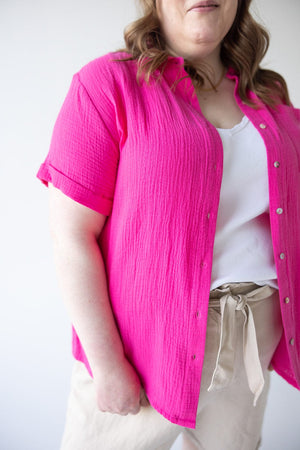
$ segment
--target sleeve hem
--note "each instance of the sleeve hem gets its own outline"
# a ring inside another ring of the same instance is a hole
[[[49,164],[43,163],[40,167],[36,176],[47,188],[50,181],[53,185],[53,186],[61,190],[66,195],[75,201],[99,213],[109,216],[111,212],[113,202],[109,199],[100,196],[67,176],[48,163]]]

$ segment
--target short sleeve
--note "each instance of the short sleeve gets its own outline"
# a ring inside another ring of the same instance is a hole
[[[116,128],[115,112],[107,97],[99,91],[96,108],[85,87],[81,82],[78,74],[75,74],[68,92],[55,123],[48,155],[38,170],[37,177],[48,187],[48,181],[72,199],[104,215],[109,215],[112,207],[119,157],[119,148],[118,135]]]

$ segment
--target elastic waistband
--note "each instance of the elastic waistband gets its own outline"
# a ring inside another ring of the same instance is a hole
[[[240,282],[238,283],[227,283],[220,286],[210,291],[209,302],[209,306],[215,306],[215,302],[211,300],[219,299],[225,295],[228,294],[235,296],[242,295],[246,295],[248,301],[253,301],[262,299],[267,297],[273,294],[277,289],[268,285],[260,286],[255,283],[251,282]],[[217,303],[220,304],[220,302]]]

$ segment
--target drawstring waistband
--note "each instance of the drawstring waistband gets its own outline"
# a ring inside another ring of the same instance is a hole
[[[243,335],[243,356],[249,387],[254,396],[253,406],[255,406],[264,386],[264,380],[262,368],[260,362],[254,321],[250,303],[255,301],[259,301],[272,295],[276,289],[267,285],[259,287],[254,283],[232,283],[228,284],[224,284],[210,292],[209,307],[220,307],[221,321],[220,339],[216,363],[211,382],[208,391],[211,391],[228,385],[231,381],[233,376],[234,362],[234,351],[236,335],[236,324],[235,311],[242,311],[244,316]],[[244,290],[248,288],[255,288],[247,293],[239,293]]]

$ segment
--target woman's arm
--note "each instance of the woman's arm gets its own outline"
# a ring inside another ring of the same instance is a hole
[[[107,286],[105,267],[97,240],[107,217],[74,201],[49,183],[50,207],[50,231],[53,241],[54,259],[59,285],[67,311],[85,351],[93,373],[99,410],[125,415],[129,413],[136,414],[140,408],[140,404],[146,405],[143,391],[138,376],[124,354],[123,347],[111,308]]]

